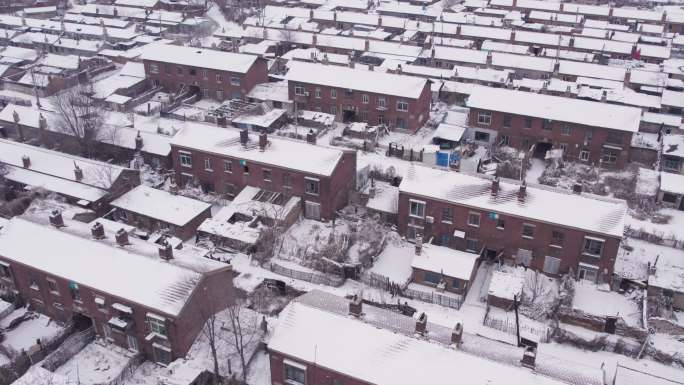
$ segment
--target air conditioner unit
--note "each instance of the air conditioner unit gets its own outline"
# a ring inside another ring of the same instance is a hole
[[[425,217],[426,223],[434,223],[434,217],[430,216],[427,216]]]

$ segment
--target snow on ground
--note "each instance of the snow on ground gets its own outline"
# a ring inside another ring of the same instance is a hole
[[[247,379],[247,383],[251,385],[272,385],[271,379],[269,355],[265,351],[260,351],[256,353],[250,366],[248,375]]]
[[[27,350],[34,345],[38,339],[45,341],[56,336],[65,329],[55,322],[51,321],[49,317],[36,313],[32,313],[34,318],[26,320],[14,329],[9,331],[5,331],[5,338],[2,344],[5,348],[19,352],[23,350]],[[21,308],[15,310],[0,322],[0,328],[4,329],[8,327],[11,321],[23,315],[29,311],[25,308]]]
[[[641,220],[628,215],[626,218],[626,225],[636,230],[640,230],[659,235],[669,238],[674,237],[680,239],[684,238],[680,230],[684,228],[684,211],[672,209],[661,209],[659,212],[660,215],[669,216],[670,218],[669,222],[664,224],[651,222],[646,220]]]
[[[659,172],[651,169],[639,168],[637,176],[637,180],[635,192],[640,195],[650,196],[654,196],[657,194],[659,186]]]
[[[396,233],[390,233],[395,236],[390,236],[386,246],[380,255],[375,259],[372,267],[367,271],[389,277],[394,283],[403,284],[410,278],[412,272],[411,263],[415,254],[415,249],[414,245],[401,239]]]
[[[82,350],[64,364],[55,370],[56,375],[65,377],[73,383],[77,383],[85,385],[93,385],[107,383],[119,375],[131,358],[131,354],[127,352],[125,353],[119,348],[98,340],[89,344]]]
[[[76,383],[65,377],[58,375],[43,368],[39,365],[34,365],[21,377],[19,379],[12,383],[12,385],[72,385]]]
[[[532,158],[530,161],[530,168],[526,170],[525,175],[525,181],[528,183],[538,183],[538,180],[546,168],[545,161],[537,158]]]
[[[628,325],[636,326],[640,326],[641,311],[634,297],[634,299],[618,293],[607,290],[601,290],[596,284],[583,280],[576,283],[575,288],[575,295],[573,299],[573,308],[591,314],[599,316],[618,316],[624,319]]]

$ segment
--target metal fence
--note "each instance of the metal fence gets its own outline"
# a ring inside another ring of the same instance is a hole
[[[515,335],[517,334],[516,326],[515,322],[508,319],[502,319],[491,315],[488,311],[484,319],[483,324],[488,327],[502,331],[508,334]],[[532,334],[538,337],[540,342],[544,343],[549,341],[549,329],[545,327],[536,327],[520,321],[520,331]]]
[[[394,282],[390,278],[380,274],[370,272],[362,276],[361,281],[365,284],[371,287],[387,291],[393,294],[412,299],[456,309],[460,309],[464,297],[455,295],[446,295],[432,291],[421,291],[408,288],[408,282],[401,284]]]
[[[302,280],[316,284],[322,284],[337,287],[341,286],[345,281],[344,277],[321,273],[296,270],[282,266],[274,262],[271,262],[267,265],[272,272],[295,279]]]

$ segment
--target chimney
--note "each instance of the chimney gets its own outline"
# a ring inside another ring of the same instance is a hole
[[[572,90],[571,85],[567,85],[565,93],[566,98],[567,97],[571,97],[572,93]]]
[[[259,147],[261,151],[264,151],[266,149],[268,142],[267,134],[265,130],[259,134]]]
[[[461,344],[463,332],[463,328],[462,323],[458,322],[452,331],[451,338],[451,342],[457,346]]]
[[[312,36],[312,46],[315,47],[317,46],[317,34],[314,33]]]
[[[491,68],[492,64],[492,53],[490,50],[487,54],[486,60],[486,64],[488,68]]]
[[[607,96],[608,90],[604,89],[602,91],[601,102],[604,102],[604,104],[607,100]]]
[[[423,242],[422,237],[421,235],[417,235],[415,239],[415,255],[421,255],[422,249],[422,244]]]
[[[536,348],[529,346],[525,349],[521,363],[521,365],[530,369],[535,369],[536,353]]]
[[[74,176],[76,181],[82,181],[83,177],[83,171],[74,161]]]
[[[554,67],[553,72],[554,74],[558,74],[560,66],[560,63],[557,59],[554,63]]]
[[[367,52],[369,51],[370,47],[370,42],[367,38],[364,43],[364,51]]]
[[[436,51],[434,47],[432,47],[431,50],[431,58],[434,58],[435,56]]]
[[[663,11],[661,19],[662,24],[663,23],[665,23],[667,19],[667,11]]]
[[[329,64],[329,61],[327,53],[325,53],[324,52],[323,57],[322,63],[325,65]]]
[[[573,35],[572,37],[571,35],[569,42],[569,47],[574,47],[575,40]]]
[[[382,27],[382,18],[380,15],[378,18],[378,27]]]
[[[625,87],[629,87],[631,82],[631,69],[627,68],[629,69],[626,69],[624,78],[624,82],[623,82]]]
[[[563,13],[564,9],[564,3],[562,2],[560,2],[560,6],[559,11],[561,13]]]
[[[425,335],[426,331],[427,321],[427,315],[423,312],[422,312],[419,317],[415,324],[415,333],[419,334],[420,336]]]
[[[608,15],[608,17],[613,17],[613,11],[614,13],[613,7],[610,7]]]
[[[309,18],[310,20],[314,19],[314,11],[315,10],[311,9],[309,11]]]
[[[173,259],[173,250],[171,244],[166,240],[165,240],[159,245],[158,246],[158,251],[159,255],[162,259],[167,260]]]
[[[335,10],[333,13],[333,21],[337,21],[337,14]]]
[[[128,238],[128,233],[122,228],[115,233],[115,238],[118,245],[123,247],[129,244],[130,244]]]
[[[400,64],[397,65],[397,71],[396,69],[397,74],[402,74],[403,70],[402,65]]]
[[[462,25],[458,24],[456,30],[456,35],[461,35],[461,26]]]
[[[510,40],[511,42],[515,42],[516,38],[516,34],[515,30],[512,30],[510,36]]]
[[[140,151],[142,149],[143,145],[143,139],[140,133],[140,131],[138,131],[136,136],[135,139],[135,149],[136,151]]]
[[[41,112],[39,115],[39,127],[41,130],[45,130],[47,127],[47,121],[43,114]]]
[[[637,51],[637,47],[638,48],[636,43],[632,45],[631,50],[631,54],[632,58],[636,58],[635,57]]]
[[[355,295],[349,303],[349,314],[350,314],[356,317],[361,317],[362,313],[362,299],[360,298],[356,295]]]
[[[103,225],[99,222],[95,222],[95,223],[91,228],[91,233],[94,239],[104,239],[105,237],[105,233]]]
[[[573,193],[577,194],[581,194],[583,190],[583,188],[582,184],[578,183],[574,183],[572,189]]]
[[[246,147],[249,140],[249,137],[247,129],[243,129],[241,130],[240,131],[240,142],[242,145],[242,146]]]
[[[172,178],[170,182],[169,188],[169,192],[173,195],[177,195],[178,193],[178,186],[173,178]]]
[[[526,182],[522,181],[524,182],[520,185],[518,195],[518,200],[519,202],[523,202],[525,201],[526,193]]]
[[[22,163],[24,168],[30,168],[31,164],[30,157],[26,155],[23,155],[22,158]]]
[[[49,220],[50,224],[57,228],[66,226],[64,224],[64,223],[61,212],[59,210],[55,209],[53,210],[52,210],[49,216]]]
[[[317,136],[313,129],[310,129],[306,136],[306,139],[307,143],[313,144],[315,145],[317,140]]]
[[[491,190],[491,194],[492,196],[496,196],[497,195],[499,190],[500,179],[501,178],[497,177],[492,181]]]

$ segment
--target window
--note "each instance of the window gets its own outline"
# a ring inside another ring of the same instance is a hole
[[[457,289],[460,287],[460,283],[459,280],[455,279],[453,279],[452,282],[452,288]]]
[[[294,88],[295,95],[302,96],[306,95],[305,94],[305,90],[304,87],[297,85]]]
[[[331,97],[332,99],[336,99],[337,97],[337,90],[333,88],[332,90],[331,88]]]
[[[593,131],[591,130],[586,130],[584,136],[584,140],[586,143],[590,143],[592,141],[593,135]]]
[[[561,143],[560,142],[559,147],[563,152],[564,155],[567,152],[568,144],[566,143]]]
[[[156,74],[159,73],[159,68],[157,64],[150,64],[149,69],[150,73]]]
[[[235,197],[236,193],[236,186],[232,183],[226,183],[224,186],[224,193],[228,198],[232,199]]]
[[[524,223],[522,229],[522,237],[531,239],[535,237],[534,236],[535,225]]]
[[[290,188],[292,187],[292,182],[290,174],[283,174],[283,187]]]
[[[196,76],[196,70],[195,68],[191,68],[190,70],[189,68],[189,74],[192,76]]]
[[[478,241],[477,239],[473,239],[470,238],[466,239],[466,251],[474,252],[478,252]]]
[[[204,88],[202,91],[202,96],[205,98],[209,98],[210,96],[210,90],[208,88]]]
[[[568,123],[564,124],[563,125],[561,128],[561,135],[566,136],[570,136],[571,132],[571,128]]]
[[[532,118],[528,117],[525,117],[524,120],[524,127],[522,128],[532,128]]]
[[[381,109],[386,109],[386,98],[384,97],[379,97],[377,101],[378,108]]]
[[[423,218],[425,215],[425,202],[410,199],[409,202],[409,210],[410,208],[409,214],[410,216]]]
[[[320,99],[321,97],[321,90],[320,88],[316,88],[315,91],[315,97]]]
[[[285,382],[289,384],[298,385],[306,385],[306,367],[302,365],[287,360],[283,362]]]
[[[220,100],[223,100],[224,98],[224,94],[222,90],[217,90],[216,93],[216,98]]]
[[[478,213],[470,212],[468,215],[468,222],[467,220],[468,225],[475,227],[479,227],[480,225],[480,214]]]
[[[596,282],[596,281],[598,277],[598,268],[592,267],[585,265],[580,265],[578,268],[578,278],[581,280],[586,280],[592,282]]]
[[[263,176],[264,181],[269,181],[269,183],[272,179],[272,174],[271,170],[267,169],[263,169],[265,170],[262,170]]]
[[[620,151],[616,149],[604,148],[603,150],[602,157],[602,161],[605,163],[615,163],[619,155],[620,155]]]
[[[336,106],[331,106],[330,113],[333,115],[337,115],[337,110]]]
[[[342,380],[336,379],[334,379],[332,385],[345,385],[345,384]]]
[[[368,104],[369,102],[369,96],[367,94],[363,94],[362,97],[362,103],[364,104]]]
[[[348,98],[352,98],[353,96],[353,92],[355,92],[351,89],[346,89],[345,92],[345,97]]]
[[[441,275],[433,272],[427,272],[427,270],[424,274],[424,282],[436,285],[440,283],[441,279]]]
[[[80,290],[78,284],[74,282],[70,282],[69,285],[70,294],[73,300],[77,302],[82,302]]]
[[[604,241],[604,240],[596,238],[585,237],[583,252],[585,254],[596,257],[601,257]]]
[[[38,282],[35,278],[31,277],[30,278],[30,282],[29,287],[34,290],[40,290],[40,288]]]
[[[314,195],[318,195],[319,193],[319,179],[315,178],[306,177],[305,180],[305,191],[307,194]]]
[[[243,173],[244,174],[246,175],[249,174],[250,170],[249,171],[249,166],[245,160],[241,160],[240,163],[242,167]]]
[[[406,127],[406,120],[403,118],[397,117],[396,120],[396,128],[401,129],[405,129]]]
[[[321,206],[319,203],[306,201],[305,204],[304,210],[304,214],[305,218],[317,220],[320,220],[320,212]]]
[[[509,146],[510,142],[510,140],[508,136],[506,135],[501,135],[500,138],[499,145],[502,146]]]
[[[3,262],[0,261],[0,277],[7,279],[11,279],[12,276],[9,264],[7,264]]]
[[[559,246],[563,245],[564,241],[564,233],[563,233],[559,231],[552,231],[551,244],[554,245]]]
[[[409,106],[408,102],[404,101],[397,101],[397,111],[408,111],[409,107]]]
[[[204,80],[208,79],[208,71],[205,69],[203,69],[201,73],[202,73],[202,76]]]
[[[46,279],[49,291],[54,294],[59,295],[59,290],[57,284],[57,283],[54,279],[48,278]]]
[[[678,197],[676,194],[668,193],[664,193],[662,199],[663,202],[675,204],[677,203]]]
[[[232,168],[232,161],[226,160],[223,162],[223,166],[224,172],[231,173],[232,173],[233,169]]]
[[[210,158],[205,158],[204,161],[204,166],[205,170],[211,172],[213,171],[212,167],[211,160]]]
[[[487,111],[483,111],[485,112],[479,112],[477,118],[477,123],[481,125],[485,125],[489,126],[491,123],[491,112]]]
[[[529,266],[531,263],[533,258],[533,254],[531,250],[523,249],[518,249],[518,251],[516,257],[516,262],[525,266]]]
[[[590,154],[588,150],[581,150],[580,153],[579,157],[581,161],[588,161],[589,159],[589,154]]]
[[[555,257],[547,256],[546,255],[544,262],[543,271],[549,274],[558,274],[560,266],[560,259]]]
[[[479,131],[475,131],[475,133],[474,137],[475,141],[488,142],[489,142],[490,134],[486,132]]]
[[[192,156],[190,155],[192,154],[180,152],[182,153],[179,153],[179,158],[181,166],[186,167],[192,167]]]
[[[551,131],[552,129],[552,121],[548,119],[543,119],[542,124],[542,129],[547,131]]]
[[[160,345],[154,344],[153,345],[154,355],[156,362],[164,365],[168,365],[171,361],[171,353],[169,349]]]
[[[511,122],[512,118],[510,114],[504,114],[503,119],[503,127],[510,128],[511,126]]]
[[[241,82],[240,78],[235,76],[231,76],[230,79],[230,84],[234,86],[240,86]]]
[[[612,131],[608,131],[606,139],[606,143],[614,144],[618,145],[622,145],[623,141],[623,134],[620,132]]]
[[[384,115],[378,115],[378,125],[384,125],[385,123],[385,119]]]
[[[153,332],[162,336],[167,336],[166,322],[164,318],[150,313],[147,313],[147,321],[149,328],[150,332]]]
[[[164,68],[166,73],[170,75],[172,72],[172,67],[169,65],[165,65]]]
[[[442,222],[451,223],[453,222],[453,210],[450,208],[443,208],[442,211]]]
[[[681,168],[681,160],[676,158],[664,157],[663,158],[663,169],[669,171],[679,172]]]
[[[107,311],[106,305],[105,298],[97,295],[94,297],[94,301],[98,310],[103,311]]]
[[[220,74],[216,74],[215,76],[216,82],[220,83],[221,81],[222,83],[222,75]]]
[[[500,230],[504,230],[505,228],[505,221],[503,219],[499,218],[497,220],[496,228]]]
[[[360,114],[360,121],[367,122],[368,122],[368,112],[366,111],[362,111]]]

